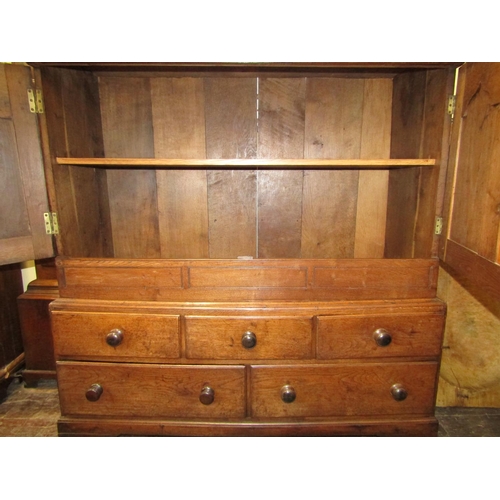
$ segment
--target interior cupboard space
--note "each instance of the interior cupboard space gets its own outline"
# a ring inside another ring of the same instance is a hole
[[[429,67],[353,68],[311,66],[218,68],[164,66],[160,68],[77,68],[36,65],[36,75],[44,94],[45,112],[40,119],[51,209],[57,212],[60,230],[56,238],[58,255],[75,258],[170,259],[235,259],[239,257],[258,259],[426,259],[438,256],[434,218],[441,213],[449,132],[448,95],[453,93],[454,67],[437,64]]]

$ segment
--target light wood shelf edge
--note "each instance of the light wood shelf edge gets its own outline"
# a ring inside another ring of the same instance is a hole
[[[268,168],[291,169],[295,168],[328,169],[337,168],[370,169],[414,167],[431,167],[436,165],[436,159],[259,159],[171,159],[149,158],[65,158],[57,157],[56,162],[60,165],[103,167],[116,167],[123,168],[127,167],[140,168],[162,167],[169,168],[177,167],[186,168],[253,168],[257,167]]]

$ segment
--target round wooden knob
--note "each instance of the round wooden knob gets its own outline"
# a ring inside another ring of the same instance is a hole
[[[375,341],[378,346],[383,347],[387,346],[391,343],[392,339],[390,333],[386,330],[382,328],[378,328],[373,334],[373,337]]]
[[[244,348],[249,349],[254,348],[257,342],[257,338],[256,336],[253,332],[249,331],[248,331],[244,333],[242,337],[241,342]]]
[[[88,400],[92,402],[98,401],[101,396],[103,392],[103,389],[101,385],[96,383],[97,384],[93,384],[87,389],[86,394],[87,401]]]
[[[201,403],[205,405],[209,405],[213,403],[215,394],[214,390],[210,387],[208,386],[204,386],[200,394],[199,399]]]
[[[122,343],[124,335],[123,331],[121,329],[115,328],[117,329],[113,329],[107,334],[106,339],[107,344],[113,347],[117,346]]]
[[[281,398],[284,403],[292,403],[296,398],[296,394],[295,390],[292,386],[288,385],[286,385],[281,388]]]
[[[398,401],[402,401],[406,399],[408,395],[407,390],[400,384],[394,384],[391,388],[391,393],[394,400]]]

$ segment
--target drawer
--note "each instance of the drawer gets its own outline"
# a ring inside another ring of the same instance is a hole
[[[328,417],[425,414],[432,415],[434,407],[435,384],[438,364],[433,362],[414,363],[376,363],[337,365],[279,366],[251,366],[251,412],[253,418],[318,417]],[[403,397],[406,392],[406,398],[402,400],[394,399]]]
[[[186,334],[186,357],[193,359],[299,359],[311,358],[313,353],[312,342],[312,317],[291,316],[287,317],[252,317],[210,316],[187,316],[185,320]]]
[[[101,312],[97,313],[87,312],[53,311],[51,315],[55,351],[58,359],[71,357],[75,358],[99,360],[124,359],[140,359],[154,361],[179,358],[180,354],[179,323],[179,316],[173,315],[138,314],[108,312]]]
[[[318,316],[318,339],[317,343],[318,359],[406,356],[438,356],[441,348],[444,325],[444,314],[390,314],[322,316]]]
[[[229,418],[240,419],[245,417],[245,370],[243,366],[218,366],[148,365],[121,363],[116,364],[107,363],[57,362],[58,383],[62,416],[102,416],[136,418]]]

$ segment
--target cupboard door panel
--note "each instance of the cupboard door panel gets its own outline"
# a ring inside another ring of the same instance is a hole
[[[0,265],[54,256],[51,236],[46,234],[43,213],[49,211],[45,183],[45,178],[38,129],[37,115],[30,112],[26,89],[32,88],[30,68],[16,65],[0,65],[0,212],[2,216],[2,223],[0,229]]]
[[[500,213],[500,64],[484,64],[470,63],[465,66],[463,78],[464,92],[459,114],[455,119],[459,122],[460,132],[456,167],[455,194],[450,232],[450,239],[493,262],[499,262],[499,250],[498,246]]]
[[[453,127],[448,184],[450,202],[444,261],[463,283],[474,293],[488,293],[500,300],[500,289],[498,285],[500,253],[500,105],[500,63],[466,63],[459,70],[457,101]]]

